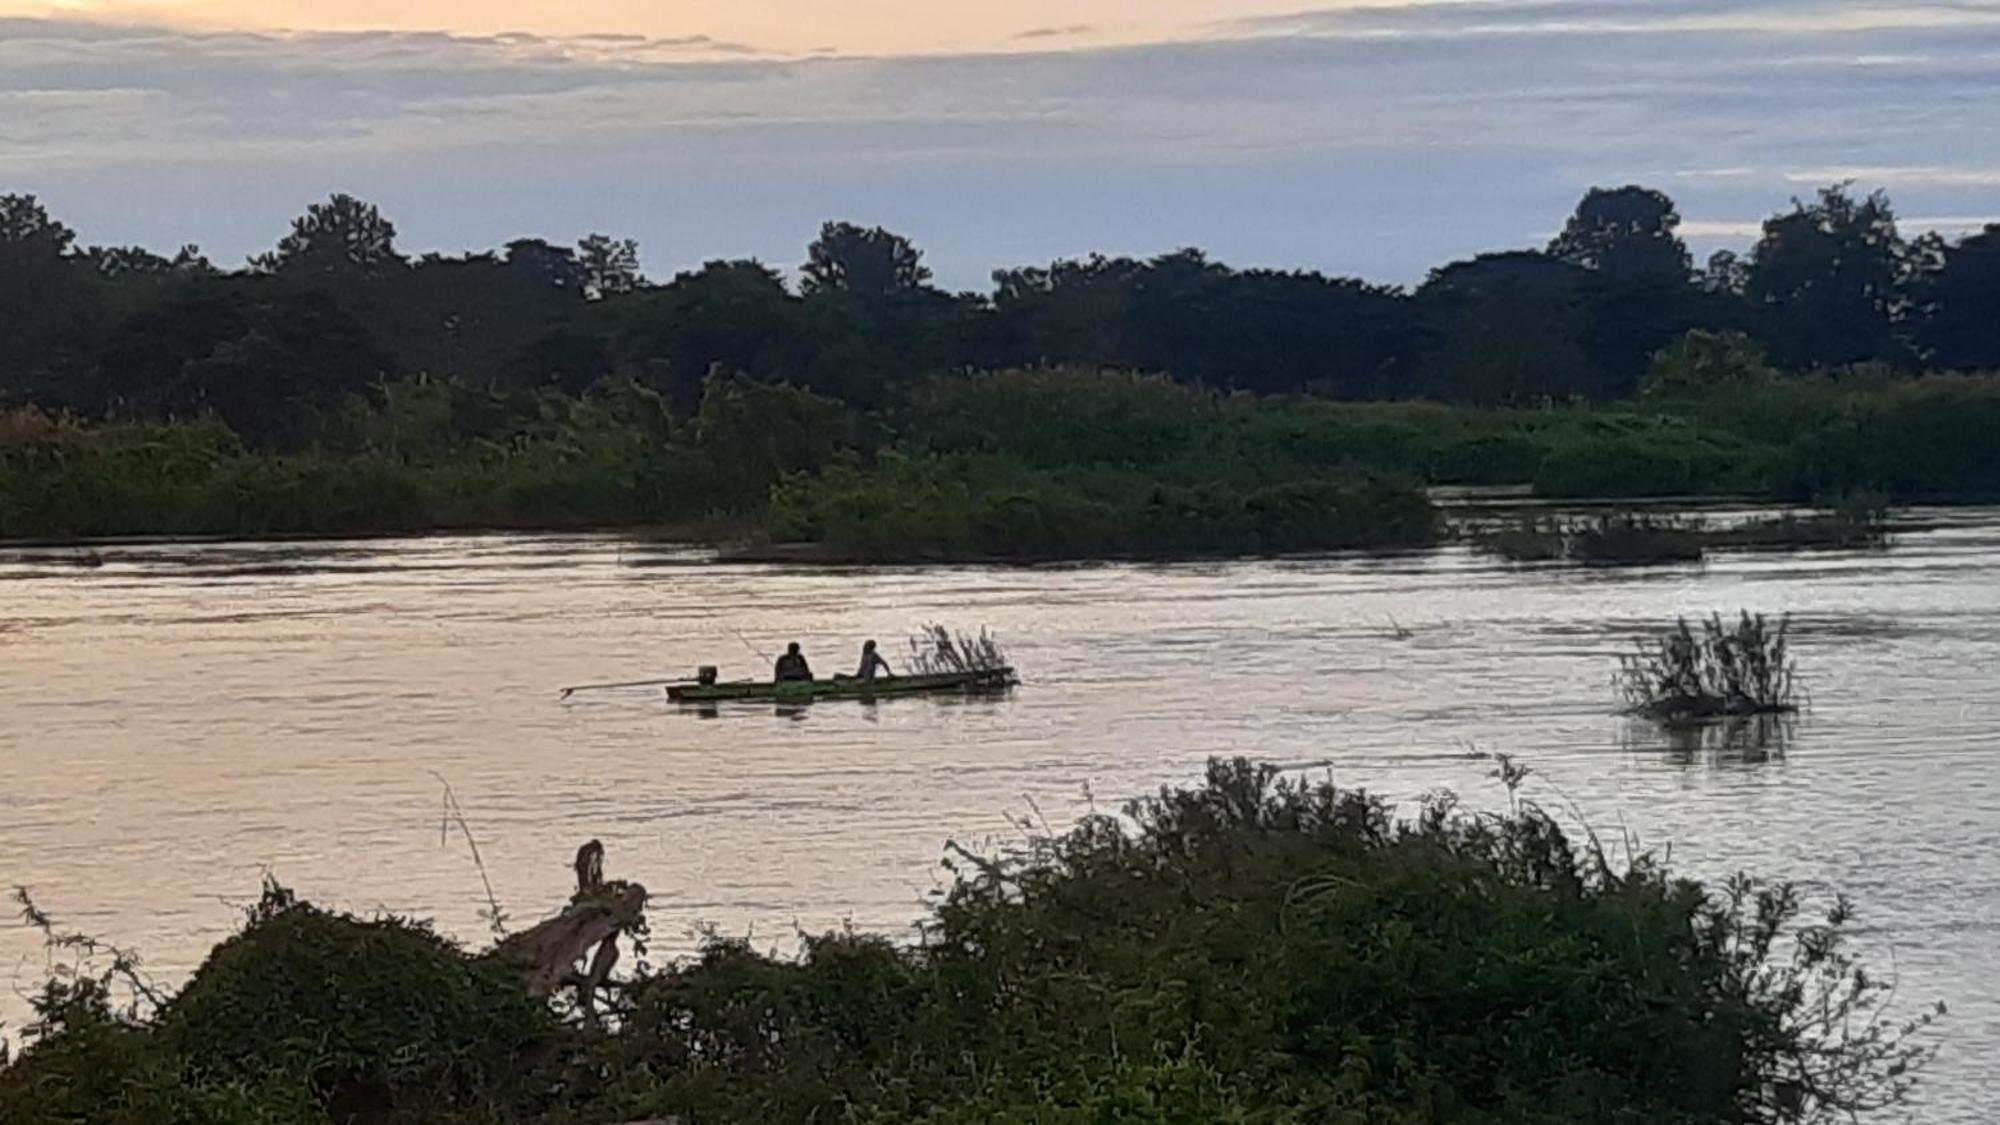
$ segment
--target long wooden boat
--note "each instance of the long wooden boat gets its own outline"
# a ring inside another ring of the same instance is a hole
[[[1003,667],[950,673],[879,677],[872,680],[839,676],[829,679],[783,682],[761,681],[739,681],[710,684],[677,685],[666,688],[670,700],[681,703],[702,703],[736,701],[771,702],[806,702],[825,699],[871,699],[913,695],[994,692],[1013,686],[1017,681],[1013,668]]]

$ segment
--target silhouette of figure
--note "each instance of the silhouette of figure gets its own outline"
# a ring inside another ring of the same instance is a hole
[[[801,652],[800,645],[795,642],[789,644],[786,653],[775,662],[774,677],[777,682],[810,681],[813,677],[810,667]]]
[[[603,846],[598,840],[592,839],[578,849],[575,861],[578,894],[583,894],[596,889],[603,884]]]

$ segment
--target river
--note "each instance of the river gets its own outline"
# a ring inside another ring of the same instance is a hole
[[[267,871],[308,898],[353,909],[417,914],[472,942],[486,938],[481,877],[457,829],[440,841],[443,778],[457,797],[501,904],[519,925],[564,899],[578,843],[601,838],[609,874],[648,885],[657,946],[685,951],[704,924],[788,949],[798,928],[857,927],[905,934],[939,884],[941,845],[1006,836],[1010,817],[1038,812],[1053,823],[1198,774],[1208,755],[1252,755],[1402,801],[1448,786],[1478,805],[1504,806],[1505,794],[1475,752],[1506,752],[1532,768],[1523,797],[1579,812],[1609,835],[1629,831],[1689,872],[1714,876],[1741,868],[1854,897],[1870,963],[1897,974],[1899,1012],[1941,999],[1952,1007],[1918,1115],[1927,1122],[1983,1122],[2000,1094],[2000,747],[2000,509],[1916,512],[1887,552],[1715,556],[1699,567],[1613,571],[1509,566],[1455,547],[1407,556],[1202,564],[859,571],[715,565],[698,552],[607,537],[489,536],[346,542],[101,546],[95,567],[67,549],[0,548],[0,884],[22,884],[62,924],[138,950],[160,980],[177,981],[235,924]],[[1615,654],[1677,615],[1743,608],[1795,615],[1796,653],[1812,702],[1780,754],[1681,745],[1615,714]],[[687,673],[703,662],[750,676],[787,640],[799,640],[821,674],[847,669],[864,637],[879,637],[893,661],[913,625],[932,620],[994,630],[1026,679],[1006,700],[822,704],[798,714],[745,705],[702,719],[643,689],[556,696],[563,684]],[[17,1028],[46,961],[34,933],[0,926],[0,1016]]]

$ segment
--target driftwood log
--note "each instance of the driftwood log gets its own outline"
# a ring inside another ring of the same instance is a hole
[[[569,904],[558,914],[501,941],[491,955],[517,967],[525,986],[534,996],[550,996],[565,988],[575,988],[577,1005],[587,1026],[598,1026],[596,1002],[619,959],[619,937],[644,933],[647,892],[639,883],[602,879],[602,845],[593,839],[579,850],[575,864],[578,886]]]

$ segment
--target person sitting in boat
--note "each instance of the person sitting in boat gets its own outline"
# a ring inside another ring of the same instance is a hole
[[[883,676],[894,676],[893,671],[877,650],[877,642],[871,639],[864,643],[860,665],[855,677],[865,680],[876,680],[878,672]]]
[[[774,678],[777,682],[811,681],[814,676],[797,642],[789,643],[786,653],[776,660]]]

